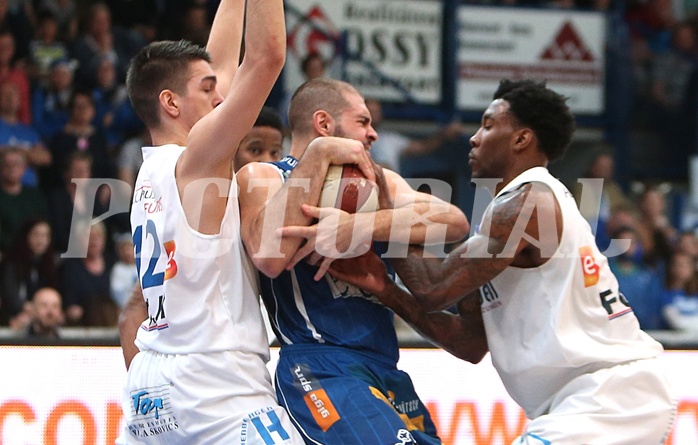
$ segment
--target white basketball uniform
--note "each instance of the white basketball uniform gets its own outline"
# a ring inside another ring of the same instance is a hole
[[[148,317],[139,328],[136,343],[140,351],[130,365],[124,392],[123,407],[126,426],[117,444],[247,444],[261,445],[303,443],[291,424],[285,411],[277,405],[266,364],[269,359],[268,342],[262,318],[253,270],[241,243],[236,181],[213,179],[197,181],[185,190],[181,201],[175,179],[175,165],[184,148],[176,145],[143,148],[144,162],[139,172],[132,204],[131,219],[139,277],[148,309]],[[229,197],[219,234],[211,235],[202,234],[190,228],[181,202],[200,203],[205,186],[218,187],[220,195]]]
[[[570,192],[542,166],[526,170],[497,193],[499,197],[527,183],[552,190],[561,210],[563,227],[561,241],[551,258],[541,266],[533,268],[509,267],[480,289],[483,316],[492,361],[511,397],[523,408],[531,422],[516,444],[561,445],[661,444],[666,439],[674,418],[675,404],[655,358],[662,352],[662,346],[642,331],[603,255],[598,250],[588,223],[583,219]]]

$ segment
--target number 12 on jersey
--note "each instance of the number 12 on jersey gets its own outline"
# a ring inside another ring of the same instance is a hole
[[[176,249],[174,240],[161,243],[156,228],[155,223],[151,220],[147,220],[145,226],[145,236],[143,232],[143,225],[137,226],[134,231],[133,237],[137,271],[143,289],[162,285],[164,281],[175,276],[177,271],[177,265],[174,256]],[[163,251],[166,256],[166,267],[165,271],[156,272],[156,268]],[[144,242],[144,237],[152,239],[152,250],[143,254],[142,250]],[[141,276],[141,270],[142,260],[147,261],[147,269]]]

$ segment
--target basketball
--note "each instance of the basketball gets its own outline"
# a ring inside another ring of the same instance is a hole
[[[374,182],[367,179],[356,165],[352,164],[345,164],[343,165],[330,165],[325,178],[319,201],[319,207],[332,207],[340,209],[348,213],[371,212],[378,210],[378,191],[377,186]]]

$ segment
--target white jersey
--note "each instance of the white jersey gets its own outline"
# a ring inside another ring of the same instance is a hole
[[[240,222],[236,181],[216,179],[221,196],[229,196],[219,235],[202,234],[191,228],[186,219],[175,179],[175,166],[184,148],[175,144],[156,147],[143,147],[144,162],[139,172],[134,193],[131,220],[139,277],[148,307],[148,318],[141,326],[137,335],[136,343],[140,350],[151,350],[166,354],[179,354],[236,351],[257,354],[268,360],[268,343],[260,308],[254,275],[240,238]],[[203,190],[213,180],[201,180],[188,187],[183,197],[200,203]]]
[[[527,183],[543,183],[551,189],[560,206],[563,224],[561,241],[554,255],[541,266],[533,268],[509,267],[480,289],[483,317],[493,363],[510,395],[525,411],[530,419],[547,412],[555,395],[569,382],[579,376],[616,365],[659,355],[662,351],[662,346],[640,330],[638,322],[624,296],[620,294],[616,278],[611,272],[606,259],[598,250],[588,223],[583,219],[570,192],[543,167],[535,167],[524,172],[499,191],[498,197]]]

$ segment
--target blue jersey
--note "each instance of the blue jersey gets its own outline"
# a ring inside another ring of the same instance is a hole
[[[313,278],[318,268],[301,261],[293,270],[282,272],[276,279],[271,279],[260,273],[261,293],[276,335],[282,345],[297,344],[319,344],[344,347],[376,353],[392,362],[397,363],[399,352],[394,325],[394,313],[384,306],[373,296],[356,287],[335,279],[328,274],[317,282]],[[279,162],[273,163],[281,172],[285,180],[298,162],[294,158],[287,156]],[[376,251],[384,246],[376,246]],[[387,264],[392,276],[392,268]]]

